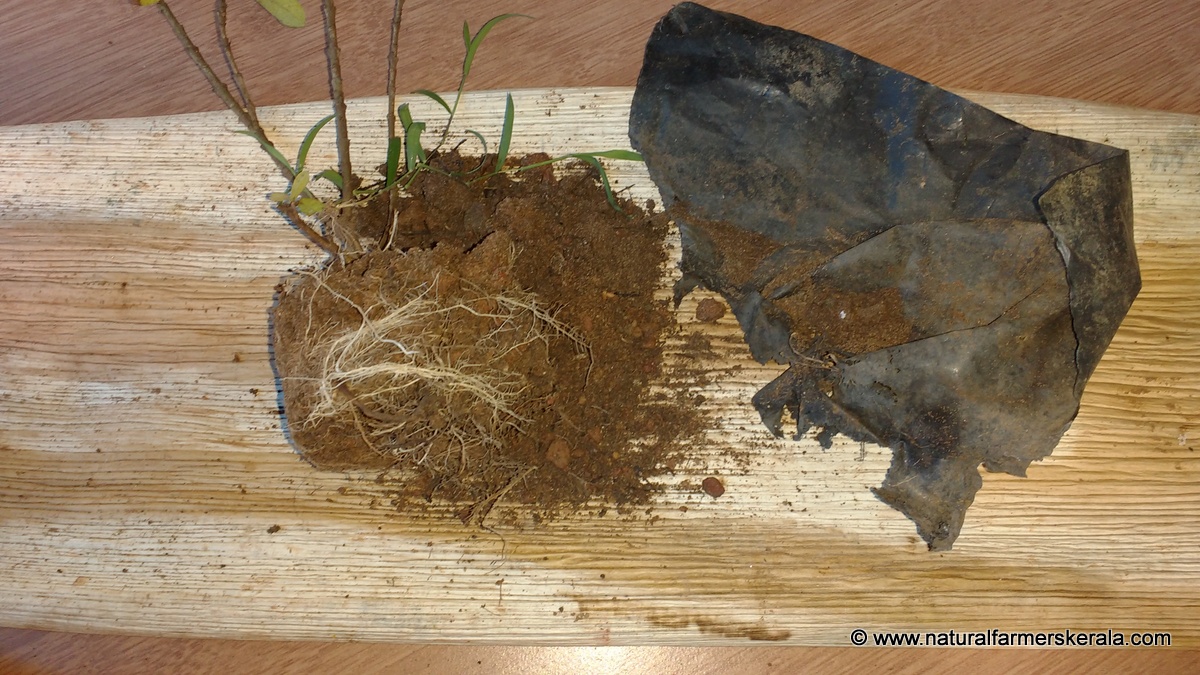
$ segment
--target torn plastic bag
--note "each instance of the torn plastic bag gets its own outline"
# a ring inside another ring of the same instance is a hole
[[[754,359],[787,367],[752,399],[768,429],[781,435],[785,411],[797,421],[797,437],[815,427],[825,448],[835,433],[892,448],[894,461],[875,495],[913,520],[931,549],[950,549],[982,481],[978,467],[1023,476],[1030,462],[1049,455],[1076,415],[1085,385],[1141,286],[1133,239],[1128,152],[1116,148],[1029,129],[943,89],[811,37],[687,3],[676,6],[659,22],[648,43],[631,110],[630,135],[683,235],[682,279],[676,301],[698,284],[721,293],[734,311]]]

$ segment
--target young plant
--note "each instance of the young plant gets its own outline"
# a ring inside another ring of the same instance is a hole
[[[448,139],[452,123],[459,107],[476,54],[484,39],[496,25],[507,19],[519,17],[533,19],[529,15],[508,13],[490,19],[472,36],[468,22],[463,23],[463,37],[465,52],[460,79],[452,105],[437,93],[427,89],[420,89],[415,92],[432,100],[445,110],[448,115],[438,145],[428,153],[421,144],[421,135],[427,126],[423,123],[413,121],[407,104],[402,104],[397,110],[404,131],[405,163],[404,186],[408,185],[419,171],[429,170],[428,157],[440,150]],[[512,96],[508,93],[496,160],[491,170],[472,179],[478,181],[500,173],[515,174],[550,164],[573,160],[578,160],[590,165],[597,171],[608,202],[616,210],[621,211],[600,158],[643,162],[641,155],[629,150],[615,150],[587,153],[574,153],[511,169],[505,168],[514,128],[515,112]],[[392,148],[400,142],[394,135],[389,141],[389,171],[393,166],[392,157],[399,158],[399,151]],[[478,139],[483,146],[483,155],[487,154],[488,145],[485,138],[475,129],[464,130]],[[402,177],[389,173],[384,187],[390,187]],[[459,177],[464,179],[484,168],[482,164]]]
[[[489,33],[500,23],[511,18],[532,18],[527,15],[510,13],[491,18],[473,34],[467,21],[463,25],[464,59],[453,103],[427,88],[415,91],[437,103],[448,115],[437,145],[427,152],[421,141],[427,124],[413,119],[408,104],[396,105],[397,53],[404,0],[395,0],[388,60],[388,138],[383,181],[365,189],[351,167],[346,106],[342,82],[334,0],[321,0],[328,70],[334,112],[311,127],[301,145],[294,165],[280,152],[258,120],[257,111],[238,65],[226,30],[227,0],[218,0],[215,20],[218,46],[229,70],[232,90],[212,68],[173,13],[167,0],[136,0],[141,6],[156,6],[215,93],[237,117],[246,129],[236,132],[254,138],[273,161],[290,186],[286,192],[274,192],[269,197],[287,220],[311,241],[334,257],[341,255],[341,246],[307,222],[304,217],[327,214],[334,205],[320,199],[308,188],[315,178],[325,179],[339,190],[338,205],[372,198],[381,190],[389,190],[390,213],[396,213],[400,191],[409,186],[421,171],[435,171],[429,160],[446,144],[478,50]],[[610,205],[620,210],[600,158],[641,161],[640,154],[625,150],[570,154],[522,167],[505,168],[513,134],[515,111],[511,94],[506,97],[504,120],[494,165],[480,165],[455,177],[474,182],[501,173],[515,174],[549,164],[575,159],[595,167]],[[329,121],[335,122],[338,170],[324,170],[313,176],[305,167],[307,155],[316,136]],[[298,0],[255,0],[285,27],[303,27],[307,17]],[[476,129],[465,130],[482,143],[484,157],[488,153],[488,142]],[[403,134],[397,134],[397,121]]]
[[[278,150],[259,122],[256,109],[237,64],[226,30],[227,0],[218,0],[215,21],[219,47],[230,71],[230,76],[237,93],[237,97],[210,65],[190,37],[169,6],[167,0],[137,0],[140,6],[155,6],[171,28],[185,51],[205,77],[213,91],[237,117],[245,128],[245,133],[258,141],[275,163],[280,172],[293,186],[288,193],[297,192],[296,197],[276,203],[286,219],[312,242],[331,255],[336,256],[339,252],[339,247],[307,222],[299,212],[297,204],[303,196],[302,190],[295,190],[297,171]],[[304,11],[297,0],[257,0],[259,4],[284,25],[290,27],[303,26],[305,18]],[[306,186],[308,180],[302,180],[302,186]]]
[[[299,148],[296,164],[293,168],[294,177],[288,191],[284,193],[278,192],[273,193],[268,197],[277,204],[292,204],[303,214],[312,216],[320,213],[328,206],[325,202],[315,197],[307,188],[311,177],[305,165],[308,153],[317,135],[326,124],[335,118],[332,114],[319,121],[308,131]],[[317,177],[326,179],[340,189],[343,185],[341,177],[338,173],[331,170],[326,170],[319,173]],[[272,146],[265,145],[262,147],[278,161],[287,161],[278,150]],[[249,131],[236,131],[240,134],[251,135]]]
[[[239,69],[226,28],[226,0],[216,0],[217,45],[229,71],[225,80],[210,66],[164,0],[137,0],[141,5],[155,5],[212,88],[245,128],[240,133],[256,140],[287,180],[287,189],[269,194],[281,215],[330,256],[322,266],[297,272],[281,289],[273,312],[275,364],[297,447],[311,459],[321,455],[301,446],[298,434],[331,429],[358,431],[364,450],[411,463],[435,478],[431,491],[444,481],[465,486],[454,498],[473,500],[463,520],[481,526],[493,505],[547,461],[557,467],[557,460],[506,454],[503,445],[516,434],[530,437],[543,423],[535,415],[559,415],[545,395],[550,371],[566,372],[559,382],[587,387],[594,362],[587,331],[578,331],[564,318],[515,272],[524,250],[499,226],[465,249],[453,245],[422,248],[405,242],[453,241],[464,219],[426,218],[424,231],[395,238],[404,222],[421,226],[421,195],[411,194],[416,209],[401,210],[401,194],[424,172],[439,173],[480,189],[478,183],[501,174],[509,176],[571,159],[594,167],[611,207],[620,210],[602,160],[642,161],[639,154],[626,150],[567,154],[519,167],[510,162],[517,110],[512,94],[506,95],[503,122],[493,155],[483,134],[466,129],[484,148],[478,166],[452,173],[436,157],[448,142],[474,61],[486,36],[503,21],[525,15],[505,14],[490,19],[474,32],[463,22],[464,59],[453,102],[430,90],[418,90],[448,114],[436,144],[428,150],[421,141],[428,125],[414,118],[409,104],[397,105],[398,44],[404,0],[394,0],[388,60],[387,144],[381,179],[363,187],[351,165],[334,0],[321,0],[332,112],[308,129],[292,162],[267,136]],[[307,162],[316,137],[332,121],[336,132],[338,168],[313,173]],[[306,18],[298,0],[256,0],[285,26],[302,26]],[[356,311],[356,315],[313,300],[326,292]],[[324,199],[313,184],[322,178],[338,189],[338,197]],[[548,222],[558,227],[553,206],[537,199]],[[501,185],[496,186],[523,194],[525,186]],[[603,212],[595,222],[621,220]],[[565,187],[591,189],[587,183]]]

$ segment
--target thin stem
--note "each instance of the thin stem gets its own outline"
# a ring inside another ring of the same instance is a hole
[[[278,203],[279,210],[289,222],[307,238],[331,256],[336,258],[340,252],[338,247],[326,237],[322,235],[310,226],[303,218],[294,205],[286,202]]]
[[[387,119],[387,125],[389,144],[396,136],[397,111],[396,100],[396,83],[398,72],[398,50],[404,0],[395,0],[388,56],[388,70],[387,93],[388,100]],[[389,233],[387,247],[390,247],[395,234],[396,214],[399,204],[399,190],[394,186],[389,186],[388,229]]]
[[[388,103],[387,120],[388,138],[396,137],[396,82],[398,74],[398,50],[404,0],[396,0],[394,7],[388,56],[388,74],[387,91]]]
[[[352,172],[348,131],[347,112],[340,66],[340,57],[336,29],[335,9],[333,0],[322,0],[326,42],[326,54],[329,72],[329,82],[334,106],[339,168],[343,182],[341,193],[342,200],[352,195],[359,183]]]
[[[218,40],[244,103],[239,102],[207,62],[165,0],[156,5],[188,55],[208,81],[213,91],[238,118],[241,123],[251,132],[262,145],[275,148],[260,124],[244,82],[233,60],[233,56],[225,30],[225,0],[218,0],[217,17]],[[307,238],[331,256],[339,255],[338,247],[305,221],[293,204],[281,203],[279,209],[286,219]],[[287,181],[294,180],[295,174],[291,166],[268,152]]]
[[[217,0],[216,15],[216,31],[218,43],[229,70],[232,81],[248,116],[256,127],[261,127],[257,117],[256,108],[251,99],[249,91],[242,74],[236,63],[227,29],[227,0]]]
[[[275,146],[267,137],[264,130],[250,115],[245,107],[236,100],[229,89],[206,61],[170,8],[164,0],[156,5],[172,29],[185,51],[208,81],[213,91],[238,118],[241,123],[264,145]],[[288,164],[272,157],[287,181],[293,180],[295,176],[294,172]]]

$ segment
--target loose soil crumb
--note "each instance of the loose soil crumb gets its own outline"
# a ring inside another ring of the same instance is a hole
[[[705,298],[698,301],[695,313],[695,317],[699,322],[706,323],[715,323],[725,316],[726,312],[725,305],[715,299],[709,298]]]
[[[481,523],[499,499],[526,504],[539,519],[594,499],[620,506],[643,503],[659,488],[654,480],[672,471],[688,442],[703,430],[702,418],[683,387],[676,393],[652,393],[649,385],[663,370],[663,340],[676,327],[667,302],[654,299],[665,262],[668,220],[624,199],[619,213],[608,204],[594,172],[572,172],[560,178],[549,167],[522,172],[519,182],[501,174],[471,185],[434,172],[422,173],[399,202],[394,228],[388,228],[387,194],[343,213],[331,229],[343,240],[356,243],[367,252],[311,273],[301,272],[281,287],[275,313],[275,355],[291,437],[305,457],[322,470],[378,469],[401,475],[399,504],[410,503],[413,497],[458,503],[463,521]],[[451,154],[438,160],[446,172],[468,170],[480,161]],[[546,157],[534,155],[520,160],[530,164]]]
[[[705,478],[702,482],[701,487],[704,492],[713,498],[717,498],[723,495],[725,491],[724,485],[718,478],[710,476]]]

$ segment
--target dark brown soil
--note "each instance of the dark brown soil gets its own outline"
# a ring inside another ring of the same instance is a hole
[[[792,346],[799,353],[829,352],[842,355],[858,355],[905,343],[913,338],[913,329],[904,312],[903,300],[899,288],[885,287],[866,293],[845,291],[809,281],[797,287],[793,295],[778,303],[792,319]]]
[[[721,496],[726,492],[723,483],[716,477],[710,476],[705,478],[702,482],[702,489],[705,493],[714,498],[717,498]]]
[[[715,323],[725,316],[726,309],[724,304],[712,298],[704,298],[698,302],[695,312],[695,316],[697,320],[703,323]]]
[[[720,256],[720,273],[735,289],[751,284],[754,273],[769,257],[781,258],[777,273],[762,287],[762,295],[771,297],[777,289],[788,288],[787,294],[775,302],[791,332],[792,348],[796,353],[847,356],[861,354],[905,343],[915,337],[914,329],[904,312],[903,300],[898,288],[883,286],[870,292],[851,292],[814,279],[813,272],[839,252],[851,248],[864,239],[835,242],[822,249],[809,250],[799,247],[789,251],[769,238],[722,222],[703,219],[691,214],[684,205],[677,204],[672,212],[683,218],[706,237]],[[724,306],[714,301],[705,300],[698,303],[696,319],[703,322],[719,320],[724,313]]]
[[[423,173],[400,200],[395,229],[387,228],[387,196],[343,213],[333,232],[368,251],[312,273],[299,273],[281,286],[274,321],[275,356],[291,438],[305,457],[321,469],[377,469],[401,472],[404,494],[460,504],[462,520],[480,522],[500,498],[529,505],[542,517],[593,500],[615,505],[644,503],[658,488],[655,481],[672,470],[688,440],[701,430],[701,419],[683,394],[653,393],[649,384],[663,371],[663,339],[675,326],[667,301],[654,299],[665,264],[667,220],[625,199],[619,213],[610,206],[593,173],[575,170],[558,179],[548,167],[522,173],[520,181],[497,175],[475,185],[435,173]],[[450,155],[440,162],[444,171],[460,171],[479,162]],[[478,382],[494,385],[481,396]]]

